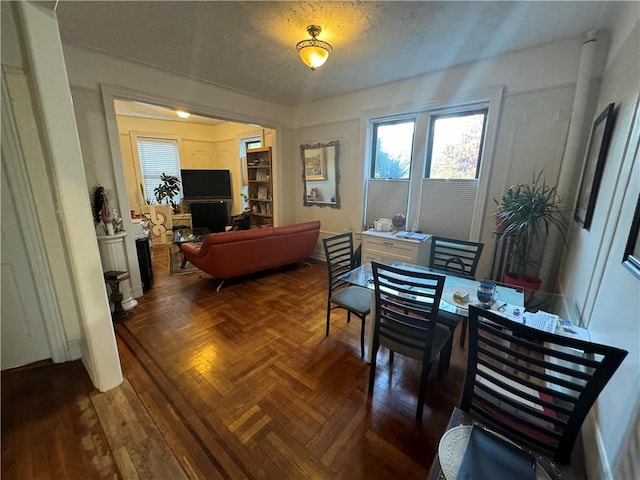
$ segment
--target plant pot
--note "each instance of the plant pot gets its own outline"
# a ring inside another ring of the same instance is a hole
[[[514,272],[505,272],[503,278],[503,282],[506,284],[522,288],[524,291],[525,303],[529,301],[533,295],[541,286],[542,280],[536,277],[526,275],[522,277],[518,277]]]

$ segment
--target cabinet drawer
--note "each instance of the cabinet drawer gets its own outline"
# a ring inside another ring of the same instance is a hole
[[[374,239],[365,239],[363,250],[363,262],[368,262],[378,257],[407,262],[410,263],[416,263],[417,257],[417,245],[413,245],[390,240]]]

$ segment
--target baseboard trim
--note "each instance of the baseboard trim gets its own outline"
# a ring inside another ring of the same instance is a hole
[[[81,348],[80,344],[80,340],[68,340],[67,343],[67,354],[70,361],[80,359],[83,357]]]

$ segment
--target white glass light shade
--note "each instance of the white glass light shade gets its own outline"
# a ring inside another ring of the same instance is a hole
[[[332,47],[329,43],[317,39],[316,36],[321,32],[321,28],[317,26],[311,25],[306,28],[308,32],[313,38],[298,42],[296,47],[302,61],[313,70],[323,65],[327,60],[329,55],[332,51]]]
[[[185,119],[190,117],[190,113],[183,111],[176,111],[176,114],[181,118]]]
[[[330,51],[326,49],[319,46],[307,46],[299,49],[299,54],[302,61],[313,70],[321,66],[325,63],[329,56]]]

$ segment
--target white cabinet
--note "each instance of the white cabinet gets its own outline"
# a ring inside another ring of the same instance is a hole
[[[129,271],[125,249],[124,238],[127,232],[120,232],[113,235],[98,235],[97,237],[103,272],[114,271]],[[120,282],[119,288],[123,296],[122,306],[127,311],[132,309],[139,304],[132,294],[133,290],[130,277]]]
[[[362,232],[362,263],[367,263],[379,258],[427,266],[428,265],[431,242],[431,236],[427,236],[426,240],[421,240],[396,237],[394,233],[388,232],[381,232],[373,230]]]

